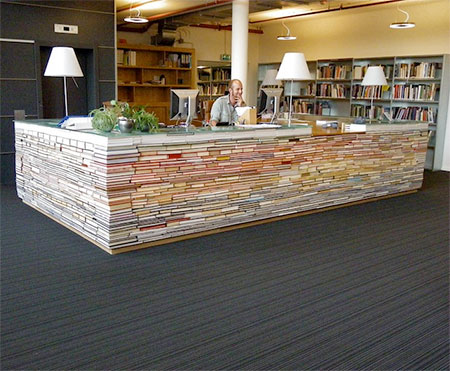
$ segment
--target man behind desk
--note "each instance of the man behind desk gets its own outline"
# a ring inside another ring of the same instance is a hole
[[[242,106],[246,106],[242,98],[243,86],[241,81],[237,79],[230,80],[230,82],[228,90],[230,94],[219,97],[214,103],[211,109],[211,115],[210,124],[211,126],[222,125],[232,125],[238,121],[238,115],[236,111],[235,107]]]

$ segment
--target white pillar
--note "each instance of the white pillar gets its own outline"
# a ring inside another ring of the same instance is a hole
[[[232,64],[231,75],[232,79],[238,79],[242,81],[244,89],[243,93],[243,97],[246,102],[247,98],[247,93],[248,89],[247,82],[248,56],[248,26],[249,4],[249,0],[234,0],[232,7]]]

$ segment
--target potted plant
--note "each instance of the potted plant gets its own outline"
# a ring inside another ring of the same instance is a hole
[[[118,126],[119,130],[123,133],[131,133],[134,128],[134,121],[132,118],[134,112],[127,102],[119,102],[115,100],[111,100],[107,108],[111,110],[115,113],[118,118]]]
[[[117,117],[116,113],[112,110],[102,107],[101,108],[95,109],[90,112],[90,116],[92,116],[92,128],[105,132],[110,132],[115,126],[117,122]]]
[[[145,132],[149,131],[152,132],[157,132],[159,128],[158,122],[158,118],[153,112],[151,113],[147,112],[143,106],[137,108],[134,112],[132,117],[135,123],[135,127],[139,130]]]

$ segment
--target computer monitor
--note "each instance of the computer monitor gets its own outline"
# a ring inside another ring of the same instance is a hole
[[[193,118],[197,117],[196,111],[197,105],[197,99],[199,91],[198,89],[171,89],[170,110],[170,120],[185,120],[185,125],[188,126],[191,124]]]
[[[261,95],[259,103],[257,112],[260,116],[264,114],[272,114],[272,118],[271,122],[273,122],[277,115],[279,111],[281,96],[283,89],[281,88],[261,88]]]

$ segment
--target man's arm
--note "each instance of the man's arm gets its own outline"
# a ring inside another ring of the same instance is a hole
[[[217,100],[213,103],[210,114],[210,125],[212,126],[216,126],[218,122],[220,122],[221,111],[221,107],[219,99],[215,99]]]

